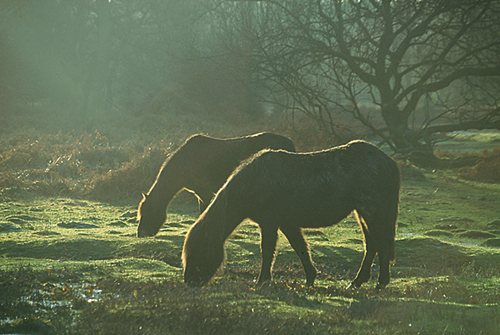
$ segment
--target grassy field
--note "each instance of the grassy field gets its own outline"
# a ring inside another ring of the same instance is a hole
[[[465,182],[440,173],[424,175],[421,180],[406,180],[403,187],[397,245],[397,262],[392,269],[393,281],[383,292],[374,291],[374,280],[360,289],[351,291],[345,288],[354,275],[361,258],[361,236],[353,218],[348,218],[337,226],[307,233],[320,274],[315,288],[304,288],[304,277],[298,259],[282,237],[274,272],[274,284],[257,288],[253,282],[259,267],[259,229],[251,222],[244,223],[227,243],[227,262],[224,270],[210,286],[199,289],[186,288],[182,283],[180,256],[183,236],[195,217],[194,204],[174,203],[164,227],[155,238],[139,239],[135,237],[135,206],[119,206],[90,201],[63,198],[3,199],[0,209],[1,224],[0,247],[0,288],[2,293],[0,331],[5,332],[21,332],[26,329],[39,334],[64,333],[128,333],[219,334],[223,333],[328,334],[495,334],[500,320],[500,265],[500,223],[497,205],[500,194],[500,186]]]
[[[395,264],[392,268],[392,282],[382,291],[375,291],[376,265],[370,282],[356,291],[345,288],[354,277],[362,257],[361,234],[352,216],[330,228],[306,232],[319,273],[315,287],[305,287],[302,266],[284,238],[280,237],[273,284],[257,287],[254,281],[258,273],[260,261],[259,232],[254,223],[244,222],[226,244],[227,259],[224,268],[210,285],[202,288],[188,288],[183,284],[180,257],[184,235],[197,216],[195,200],[185,196],[171,204],[165,225],[155,238],[136,239],[136,202],[133,197],[115,202],[106,202],[68,192],[54,195],[41,192],[21,192],[12,182],[0,194],[0,333],[59,334],[465,334],[497,334],[500,317],[500,184],[463,180],[457,171],[434,171],[403,166],[403,181]],[[29,180],[20,173],[11,175]],[[7,147],[3,157],[11,157]]]

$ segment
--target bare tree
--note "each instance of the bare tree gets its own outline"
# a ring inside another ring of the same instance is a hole
[[[373,0],[365,1],[345,0],[287,1],[270,0],[253,3],[255,19],[253,29],[255,45],[254,56],[259,59],[259,72],[271,83],[287,92],[302,109],[317,118],[321,118],[334,129],[336,111],[347,111],[398,152],[433,151],[429,137],[434,132],[473,128],[500,128],[498,95],[489,99],[491,107],[480,106],[464,118],[453,112],[453,108],[437,109],[438,93],[443,93],[451,84],[475,78],[476,83],[488,78],[500,76],[500,49],[499,26],[500,2],[491,0],[448,1],[444,0]],[[417,113],[427,98],[433,102],[434,109],[423,116]],[[371,108],[363,108],[364,102],[370,102]]]

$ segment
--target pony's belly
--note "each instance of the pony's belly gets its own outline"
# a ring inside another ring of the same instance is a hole
[[[350,206],[338,205],[333,205],[330,203],[316,203],[315,205],[305,206],[296,205],[283,210],[283,214],[281,216],[287,223],[282,224],[292,224],[295,226],[306,228],[316,228],[327,227],[336,224],[350,214],[353,210]]]

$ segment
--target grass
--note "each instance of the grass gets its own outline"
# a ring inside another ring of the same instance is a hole
[[[182,282],[180,256],[183,236],[196,216],[195,203],[176,202],[171,206],[166,225],[155,238],[139,239],[135,237],[135,205],[115,205],[82,199],[37,197],[30,199],[3,198],[0,208],[3,226],[16,227],[0,233],[0,287],[3,297],[0,306],[0,332],[31,332],[43,334],[107,334],[111,333],[232,334],[262,333],[285,334],[383,334],[495,334],[499,323],[500,279],[498,272],[500,253],[498,248],[485,246],[484,242],[493,231],[499,213],[493,205],[500,193],[500,185],[463,181],[448,173],[425,173],[425,180],[404,180],[397,245],[397,264],[392,268],[393,280],[385,291],[375,292],[373,280],[358,290],[347,290],[346,286],[353,277],[362,256],[361,237],[353,218],[347,218],[337,226],[321,230],[306,231],[320,273],[315,288],[304,287],[304,276],[298,259],[282,237],[279,242],[279,252],[274,270],[274,283],[258,288],[254,282],[259,266],[259,229],[251,222],[244,223],[226,244],[227,258],[225,268],[209,286],[198,289],[186,288]],[[447,234],[427,234],[432,231],[441,231]]]
[[[345,289],[354,277],[362,257],[361,232],[351,216],[335,227],[305,231],[319,272],[315,287],[306,287],[301,263],[284,238],[280,235],[273,283],[259,287],[254,282],[260,267],[259,232],[254,223],[244,222],[226,244],[226,264],[210,285],[202,288],[188,288],[183,284],[180,257],[184,235],[197,216],[196,201],[188,196],[180,197],[171,204],[165,225],[155,238],[136,239],[136,208],[139,197],[136,191],[151,182],[165,149],[176,147],[168,137],[153,141],[150,134],[137,131],[118,132],[101,129],[100,136],[77,133],[55,134],[42,127],[35,136],[26,136],[31,130],[19,130],[0,137],[0,251],[0,333],[59,334],[419,334],[497,334],[500,321],[500,248],[500,214],[498,210],[500,184],[463,179],[459,171],[449,170],[428,171],[404,165],[399,226],[396,245],[396,262],[392,269],[392,281],[385,290],[374,290],[377,266],[373,267],[372,280],[356,291]],[[477,135],[460,138],[462,147],[468,141],[483,142],[495,135]],[[181,130],[177,129],[172,138],[181,138]],[[106,190],[116,198],[102,197]]]

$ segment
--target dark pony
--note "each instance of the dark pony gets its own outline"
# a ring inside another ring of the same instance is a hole
[[[189,285],[204,285],[211,279],[223,261],[225,240],[243,220],[249,218],[259,225],[261,232],[261,242],[262,262],[258,283],[271,280],[271,271],[275,256],[278,228],[282,231],[301,261],[305,271],[307,285],[313,285],[317,273],[301,228],[316,228],[330,226],[338,222],[354,210],[364,237],[364,256],[358,273],[349,286],[358,287],[369,280],[371,264],[378,253],[380,270],[377,287],[384,288],[390,281],[389,265],[394,256],[394,246],[399,199],[400,177],[398,166],[391,158],[374,146],[364,141],[352,141],[347,144],[322,151],[307,153],[293,153],[282,151],[264,150],[236,169],[189,231],[185,239],[182,256],[185,282]]]
[[[258,133],[250,136],[225,139],[218,139],[199,134],[188,138],[182,146],[166,159],[149,191],[143,197],[138,206],[138,219],[139,223],[137,233],[139,237],[151,236],[156,235],[166,218],[166,209],[169,203],[180,190],[189,190],[199,198],[200,210],[204,210],[214,195],[234,169],[243,161],[260,150],[265,148],[295,151],[294,143],[287,137],[271,133]]]

